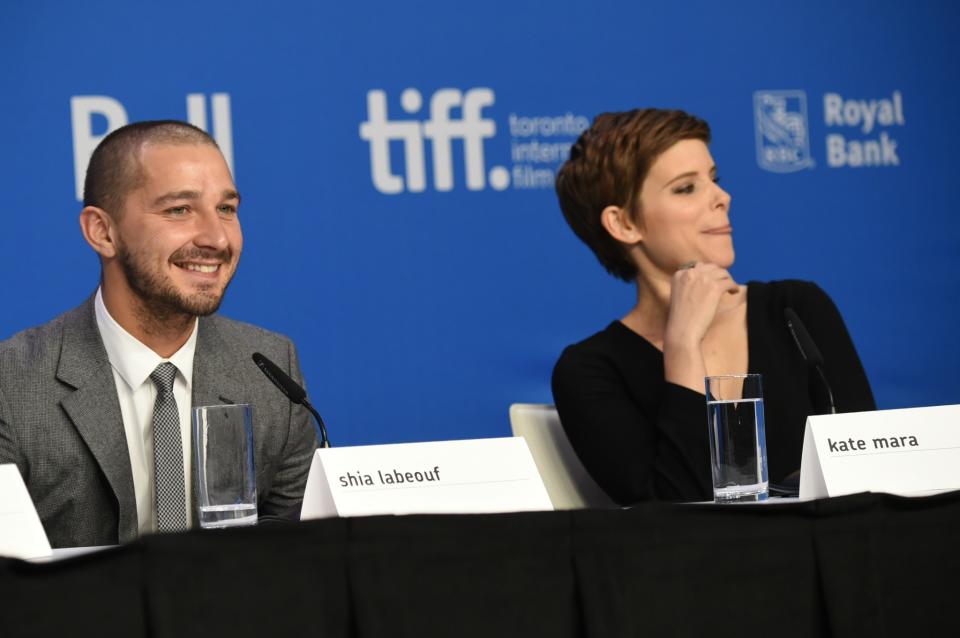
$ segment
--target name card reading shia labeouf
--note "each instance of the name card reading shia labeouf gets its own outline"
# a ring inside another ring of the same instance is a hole
[[[524,438],[496,438],[486,439],[318,449],[315,454],[308,479],[301,515],[303,519],[337,516],[424,513],[482,513],[547,510],[553,509]]]
[[[805,434],[801,472],[800,498],[815,498],[867,491],[912,495],[923,495],[960,488],[960,475],[955,471],[960,465],[960,405],[815,416],[808,417]]]

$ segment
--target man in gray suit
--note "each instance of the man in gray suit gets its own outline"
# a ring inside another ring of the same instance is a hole
[[[293,343],[283,336],[215,315],[241,255],[242,237],[238,213],[240,196],[217,144],[202,130],[178,121],[134,123],[112,132],[97,147],[89,164],[80,223],[84,238],[101,258],[101,286],[85,303],[44,325],[20,333],[0,344],[0,463],[17,463],[53,547],[103,545],[127,542],[144,533],[193,527],[189,407],[227,403],[250,403],[253,407],[257,497],[260,516],[298,514],[317,434],[306,410],[290,402],[264,378],[250,358],[257,350],[280,365],[299,383],[302,379]]]

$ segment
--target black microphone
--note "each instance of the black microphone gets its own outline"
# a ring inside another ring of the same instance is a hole
[[[783,310],[788,329],[801,355],[809,368],[815,369],[818,373],[826,390],[828,402],[831,414],[837,414],[831,387],[822,369],[823,357],[809,333],[800,319],[792,308],[788,307]]]
[[[324,422],[319,414],[308,400],[306,390],[295,382],[278,366],[263,355],[259,352],[252,354],[252,359],[270,381],[293,403],[303,405],[315,418],[319,426],[321,437],[320,446],[326,448],[330,447]]]

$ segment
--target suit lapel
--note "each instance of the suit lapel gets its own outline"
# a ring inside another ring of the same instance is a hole
[[[245,395],[244,385],[236,374],[239,363],[238,358],[243,354],[231,351],[230,347],[221,335],[217,322],[217,317],[200,318],[193,368],[192,407],[216,405],[242,402]]]
[[[62,347],[57,373],[58,379],[77,389],[61,401],[62,406],[85,442],[112,488],[119,507],[118,536],[121,543],[133,540],[137,537],[138,521],[129,454],[113,373],[96,324],[93,297],[64,318]]]

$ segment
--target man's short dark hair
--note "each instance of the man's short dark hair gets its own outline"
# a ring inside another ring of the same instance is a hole
[[[623,245],[609,234],[601,223],[601,213],[608,205],[622,207],[635,221],[641,214],[639,197],[643,182],[651,166],[660,155],[682,139],[697,139],[709,144],[711,136],[709,126],[705,121],[679,110],[639,109],[633,111],[600,114],[594,120],[590,128],[583,132],[571,149],[570,156],[557,174],[556,190],[563,213],[572,230],[590,248],[607,271],[625,281],[633,281],[637,275],[637,268]]]
[[[84,206],[93,206],[103,209],[115,218],[119,217],[127,194],[141,183],[142,175],[139,157],[140,150],[145,143],[166,144],[207,144],[217,147],[216,141],[204,131],[188,123],[172,120],[141,121],[124,126],[110,133],[101,141],[92,154],[86,173],[83,202]]]

